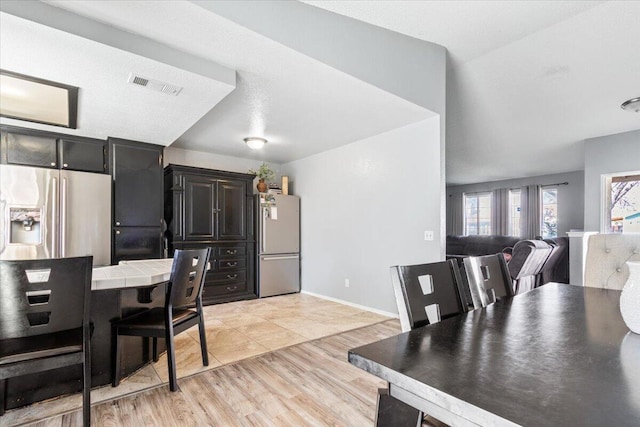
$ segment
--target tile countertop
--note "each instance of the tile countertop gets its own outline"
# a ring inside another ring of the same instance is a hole
[[[173,259],[153,259],[147,260],[120,261],[119,265],[93,268],[92,285],[91,290],[99,290],[149,286],[155,284],[164,282],[169,280]]]

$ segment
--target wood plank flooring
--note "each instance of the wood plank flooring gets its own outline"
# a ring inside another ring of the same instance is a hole
[[[158,363],[148,365],[126,379],[116,389],[109,386],[94,388],[91,393],[95,425],[122,426],[157,425],[350,425],[353,418],[361,421],[348,406],[341,406],[332,395],[324,398],[328,405],[319,403],[314,397],[326,389],[348,397],[358,389],[357,396],[366,388],[370,396],[367,405],[371,404],[378,382],[346,362],[347,349],[399,333],[399,324],[387,317],[305,294],[293,294],[262,299],[236,302],[205,307],[205,321],[210,365],[203,368],[200,354],[199,335],[196,327],[176,337],[177,372],[182,394],[168,395],[166,355],[162,355]],[[24,425],[80,425],[81,394],[75,394],[8,411],[0,419],[0,427]],[[363,399],[350,397],[350,405],[360,408],[359,413],[365,413]],[[328,406],[336,413],[322,415]],[[374,329],[357,329],[373,325]],[[373,409],[366,407],[371,418]],[[207,373],[206,380],[198,377]]]
[[[166,385],[92,406],[92,425],[106,427],[133,426],[368,426],[373,424],[377,391],[384,384],[381,380],[347,363],[347,350],[400,333],[399,321],[388,320],[373,325],[302,343],[195,374],[179,381],[180,391],[171,394]],[[38,422],[32,425],[45,427],[81,425],[81,410]]]

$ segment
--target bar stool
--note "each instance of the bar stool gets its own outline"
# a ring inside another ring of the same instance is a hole
[[[71,258],[6,261],[0,261],[0,301],[2,305],[0,312],[0,416],[4,414],[7,379],[18,376],[46,371],[66,366],[83,364],[83,425],[90,426],[90,398],[91,376],[90,341],[90,312],[92,256]]]
[[[176,373],[174,336],[186,330],[195,325],[199,327],[200,342],[203,365],[208,367],[208,358],[201,296],[206,271],[210,254],[210,247],[204,249],[192,250],[175,250],[174,258],[169,282],[167,286],[165,303],[164,307],[151,308],[127,317],[112,322],[112,356],[113,366],[112,373],[113,377],[112,386],[117,387],[120,381],[120,362],[119,339],[120,335],[150,337],[153,341],[153,360],[158,361],[157,339],[162,338],[166,339],[170,391],[178,391]],[[191,310],[194,304],[197,310]]]

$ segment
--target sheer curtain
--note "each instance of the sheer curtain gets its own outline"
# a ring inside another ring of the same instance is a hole
[[[525,214],[521,216],[521,237],[524,239],[531,239],[541,235],[541,214],[540,195],[541,187],[538,185],[531,185],[521,188],[521,214]]]
[[[509,189],[505,188],[492,190],[492,219],[491,223],[492,229],[492,234],[497,235],[509,235]]]
[[[448,203],[446,210],[447,211],[446,228],[448,235],[463,235],[463,193],[457,193],[455,194],[449,194]]]

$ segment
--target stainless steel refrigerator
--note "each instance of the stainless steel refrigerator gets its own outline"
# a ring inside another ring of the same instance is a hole
[[[256,196],[257,223],[258,291],[259,297],[264,297],[296,292],[300,292],[300,198],[296,196],[274,195],[261,194]]]
[[[0,170],[0,259],[34,259],[67,257],[92,255],[95,266],[110,265],[111,231],[111,175],[64,170],[8,165],[2,164]]]

